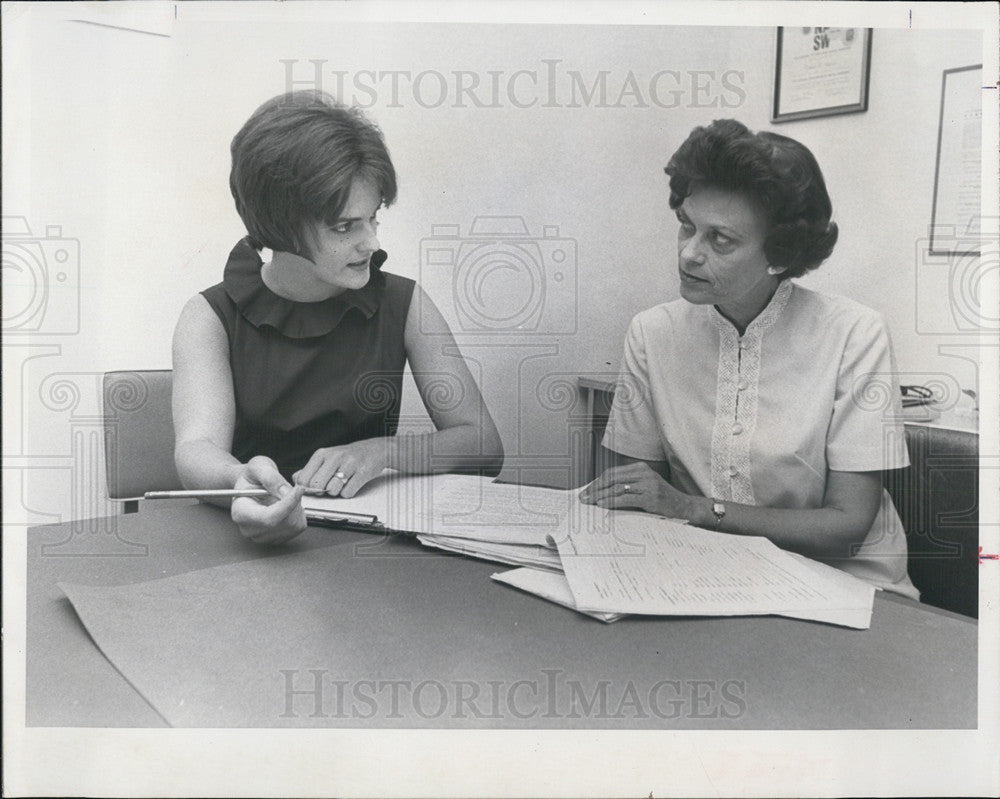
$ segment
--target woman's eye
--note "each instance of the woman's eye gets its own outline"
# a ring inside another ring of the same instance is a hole
[[[713,233],[713,242],[720,246],[728,246],[732,243],[732,239],[725,235],[718,232]]]
[[[348,222],[335,225],[331,227],[332,231],[339,234],[345,234],[349,232],[353,223]]]

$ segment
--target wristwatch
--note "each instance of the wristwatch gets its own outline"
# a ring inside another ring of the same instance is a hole
[[[714,498],[712,500],[712,512],[715,517],[715,530],[720,530],[722,522],[726,514],[726,508],[724,503]]]

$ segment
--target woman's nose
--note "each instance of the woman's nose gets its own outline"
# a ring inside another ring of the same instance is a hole
[[[377,223],[369,222],[367,225],[365,232],[366,234],[361,243],[361,247],[366,250],[373,252],[380,249],[380,244],[377,235]]]
[[[704,259],[704,254],[702,250],[701,243],[697,236],[691,236],[682,242],[680,249],[680,256],[684,261],[689,262],[701,263]]]

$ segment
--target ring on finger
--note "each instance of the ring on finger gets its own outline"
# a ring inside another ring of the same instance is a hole
[[[331,486],[334,480],[338,480],[341,484],[340,489],[335,489],[338,491],[342,489],[347,482],[347,476],[342,472],[337,472],[331,477],[329,479],[324,489],[331,490]]]

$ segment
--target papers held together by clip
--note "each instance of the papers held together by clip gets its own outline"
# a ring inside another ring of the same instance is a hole
[[[377,515],[335,510],[327,510],[315,508],[307,508],[306,513],[307,521],[310,525],[344,529],[355,529],[364,531],[381,532],[386,530],[384,524],[378,520]]]

